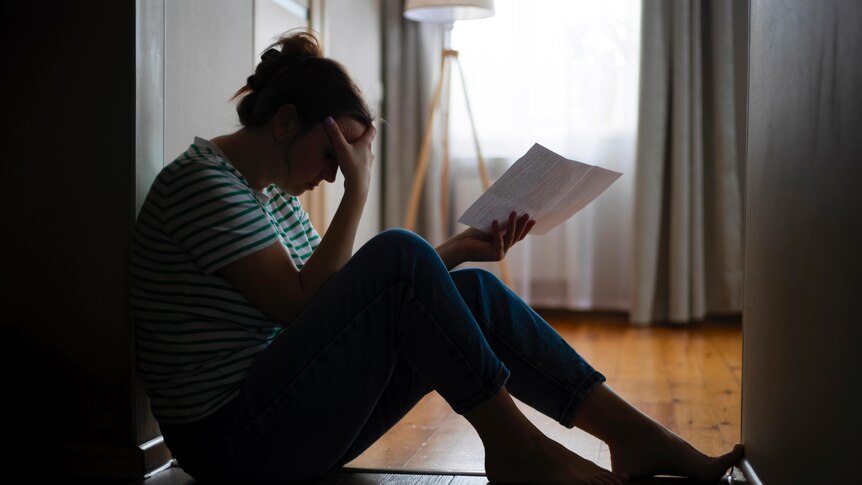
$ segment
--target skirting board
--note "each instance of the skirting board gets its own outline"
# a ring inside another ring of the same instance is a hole
[[[49,475],[125,479],[133,480],[146,478],[171,464],[172,455],[160,436],[136,447],[76,445],[58,445],[32,446],[24,449],[23,465],[33,467]]]
[[[755,472],[753,467],[746,457],[743,457],[740,461],[738,466],[742,471],[748,485],[763,485]]]
[[[443,469],[423,469],[419,468],[405,469],[373,468],[353,467],[348,466],[338,469],[341,471],[347,473],[361,474],[365,473],[370,474],[417,475],[425,475],[468,476],[483,477],[487,475],[483,472],[479,471],[449,470]]]

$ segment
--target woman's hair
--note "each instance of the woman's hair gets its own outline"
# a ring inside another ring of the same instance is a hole
[[[245,127],[258,128],[265,126],[282,106],[290,104],[296,108],[297,116],[301,123],[300,131],[304,131],[313,123],[322,121],[328,116],[349,116],[366,126],[373,122],[373,117],[359,90],[342,65],[333,60],[324,58],[318,41],[312,33],[304,31],[289,31],[283,35],[264,52],[254,74],[247,79],[247,84],[238,90],[231,99],[241,98],[237,106],[240,123]]]

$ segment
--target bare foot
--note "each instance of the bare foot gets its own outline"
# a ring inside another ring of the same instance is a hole
[[[546,436],[531,423],[518,409],[504,386],[496,395],[463,415],[477,431],[485,447],[485,468],[489,481],[500,484],[530,484],[553,485],[557,484],[602,485],[620,485],[629,478],[626,474],[610,472],[579,456]]]
[[[624,472],[634,478],[662,475],[672,475],[683,476],[706,482],[716,482],[743,456],[743,447],[739,443],[731,451],[721,456],[713,457],[700,452],[679,436],[664,428],[654,427],[639,433],[632,433],[630,441],[610,447],[612,470],[616,472]]]
[[[627,474],[610,472],[579,456],[542,434],[521,444],[514,451],[511,446],[503,447],[497,450],[486,450],[485,468],[489,482],[496,484],[571,484],[588,485],[609,484],[620,485],[628,479]]]

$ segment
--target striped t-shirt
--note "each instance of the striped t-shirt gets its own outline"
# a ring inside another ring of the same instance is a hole
[[[185,423],[202,419],[235,397],[255,356],[267,347],[280,331],[282,327],[265,316],[218,274],[219,268],[275,243],[285,245],[297,268],[301,268],[321,240],[296,199],[272,184],[262,192],[255,192],[216,146],[197,137],[188,150],[161,171],[152,185],[136,222],[132,246],[132,303],[136,324],[137,360],[139,375],[149,397],[154,416],[162,423]]]

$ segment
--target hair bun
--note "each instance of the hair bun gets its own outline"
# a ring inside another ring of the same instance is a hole
[[[259,91],[261,87],[257,81],[255,74],[251,75],[247,78],[247,87],[253,91]]]
[[[237,90],[232,99],[241,98],[237,106],[240,123],[245,127],[260,128],[270,122],[278,109],[286,105],[294,106],[301,127],[306,128],[315,123],[323,122],[327,116],[348,116],[365,125],[371,124],[373,118],[359,90],[342,65],[335,61],[324,57],[317,37],[310,30],[301,29],[289,31],[280,37],[262,53],[261,60],[256,66],[254,74],[246,79],[246,85]]]
[[[280,37],[270,48],[279,46],[281,56],[286,57],[293,61],[309,58],[319,58],[324,56],[317,37],[313,33],[302,30],[293,30]]]
[[[255,70],[255,74],[247,79],[247,87],[254,91],[262,91],[272,78],[276,77],[288,69],[305,60],[313,58],[322,58],[322,52],[318,40],[312,33],[304,31],[289,31],[272,44],[261,56],[261,61]]]
[[[275,58],[280,55],[280,51],[274,48],[270,48],[264,52],[261,56],[261,61],[268,61]]]

